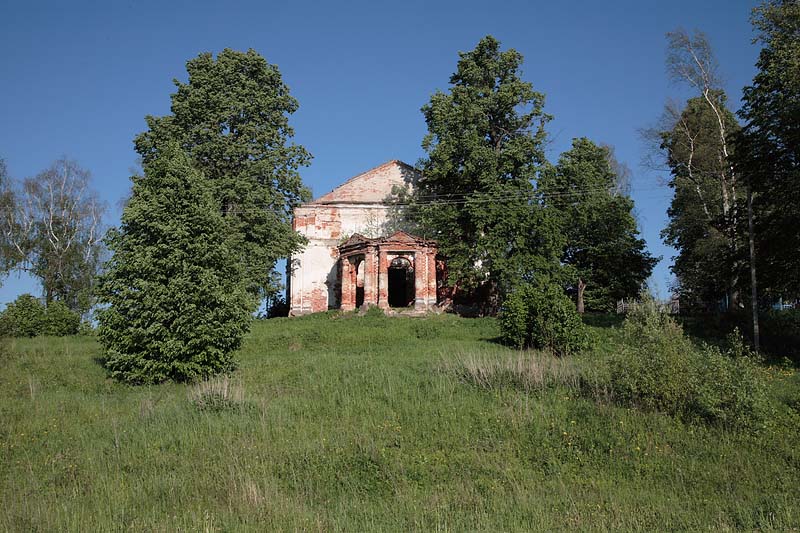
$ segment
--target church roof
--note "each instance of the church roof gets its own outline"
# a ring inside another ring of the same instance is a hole
[[[410,165],[398,160],[391,160],[349,179],[328,193],[314,200],[309,204],[333,204],[348,203],[352,204],[383,203],[390,196],[395,185],[402,187],[408,186],[413,187],[420,175],[419,171]]]

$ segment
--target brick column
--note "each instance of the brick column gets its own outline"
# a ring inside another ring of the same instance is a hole
[[[427,307],[427,301],[426,297],[427,289],[427,273],[426,254],[419,249],[414,252],[414,260],[413,264],[414,270],[415,296],[414,306],[415,310],[424,311]]]
[[[342,293],[341,298],[341,311],[352,311],[355,307],[355,285],[352,274],[353,267],[347,257],[343,257],[341,260],[342,273],[341,280],[341,289]]]
[[[378,285],[378,296],[377,300],[378,306],[382,309],[389,309],[388,296],[388,273],[387,252],[383,250],[379,250],[378,257],[378,267],[377,271]]]
[[[436,249],[428,249],[426,255],[428,264],[427,289],[427,301],[429,308],[435,306],[437,303],[437,282],[436,278],[437,274],[436,269]]]
[[[364,306],[375,305],[378,303],[378,259],[375,247],[369,247],[366,251],[365,255],[364,282]]]

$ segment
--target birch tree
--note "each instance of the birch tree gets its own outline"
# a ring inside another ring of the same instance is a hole
[[[62,157],[44,171],[31,178],[25,179],[16,190],[8,189],[8,207],[2,211],[1,227],[6,251],[3,260],[39,279],[46,302],[61,301],[75,311],[86,312],[91,306],[91,290],[101,261],[102,217],[105,207],[90,186],[90,173],[71,160]]]
[[[672,269],[678,280],[678,289],[684,301],[708,305],[724,299],[729,307],[737,307],[740,299],[740,275],[744,265],[739,227],[740,180],[732,165],[732,147],[729,139],[740,127],[727,106],[727,100],[718,72],[718,66],[709,42],[701,31],[690,36],[684,29],[668,33],[667,71],[672,81],[687,85],[697,93],[682,108],[672,102],[665,107],[664,122],[658,135],[671,175],[669,186],[675,191],[668,212],[670,222],[662,234],[666,242],[679,250]]]

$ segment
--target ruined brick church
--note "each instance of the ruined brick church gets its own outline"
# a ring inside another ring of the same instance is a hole
[[[437,308],[437,277],[441,286],[443,263],[437,260],[437,242],[401,231],[390,231],[390,199],[394,187],[413,188],[420,176],[416,169],[400,161],[392,160],[352,178],[330,192],[310,202],[298,206],[294,211],[293,228],[308,239],[308,244],[287,263],[287,302],[292,316],[335,309],[347,311],[374,305],[386,310],[393,309],[400,312],[421,313]]]

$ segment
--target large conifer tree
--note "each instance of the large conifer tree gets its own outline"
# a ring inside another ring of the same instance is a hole
[[[223,220],[212,192],[211,184],[195,168],[175,142],[159,150],[159,155],[146,163],[144,176],[135,178],[132,196],[123,213],[121,227],[108,233],[107,244],[113,255],[99,283],[99,299],[108,306],[99,312],[99,335],[106,352],[106,366],[111,376],[131,383],[150,383],[168,380],[190,380],[229,369],[232,365],[232,352],[238,348],[249,326],[251,301],[244,288],[239,263],[235,258]]]

